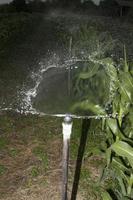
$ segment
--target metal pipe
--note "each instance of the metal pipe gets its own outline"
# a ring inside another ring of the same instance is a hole
[[[69,155],[69,146],[70,138],[72,130],[72,118],[68,115],[66,115],[64,119],[64,122],[62,123],[63,129],[63,151],[62,166],[62,173],[63,171],[62,178],[62,200],[67,200],[67,194],[68,178],[68,171]]]
[[[68,66],[68,94],[70,97],[71,93],[71,66],[72,65]],[[69,48],[69,56],[71,59],[72,53],[72,37],[70,37]]]

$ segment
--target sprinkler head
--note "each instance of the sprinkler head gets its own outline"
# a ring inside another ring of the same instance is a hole
[[[63,131],[63,139],[65,140],[69,140],[72,132],[72,126],[73,122],[72,124],[72,119],[70,115],[67,114],[64,119],[64,122],[62,123]]]
[[[68,114],[67,114],[64,119],[64,123],[67,124],[71,124],[72,123],[72,119],[70,115]]]

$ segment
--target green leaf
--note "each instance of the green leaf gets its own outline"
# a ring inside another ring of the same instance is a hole
[[[129,183],[127,191],[128,196],[130,196],[132,191],[133,185],[133,174],[131,174],[129,181]]]
[[[129,134],[129,138],[133,138],[133,128],[131,128]]]
[[[124,183],[126,182],[127,185],[129,181],[129,177],[130,176],[126,175],[126,173],[122,170],[116,165],[113,165],[115,171],[116,177],[116,179],[119,179],[119,177],[123,179]]]
[[[75,104],[72,108],[72,110],[82,109],[80,110],[88,111],[89,112],[90,111],[97,115],[105,115],[106,113],[104,109],[99,105],[96,105],[92,103],[87,100],[85,101],[83,101]]]
[[[88,79],[95,75],[97,73],[100,66],[99,64],[96,64],[94,65],[87,70],[89,71],[82,73],[82,71],[79,75],[79,79]]]
[[[102,120],[102,131],[104,131],[106,122],[106,119],[104,117]]]
[[[105,191],[106,192],[102,192],[102,199],[105,200],[112,200],[112,199],[109,193]]]
[[[124,71],[127,72],[129,71],[129,67],[127,61],[127,59],[126,48],[124,44]]]
[[[115,157],[113,157],[112,162],[113,165],[119,168],[119,169],[123,171],[130,172],[130,171],[122,162],[119,158]]]
[[[100,61],[102,65],[113,65],[114,64],[114,60],[113,62],[112,58],[108,57],[106,58],[100,60]]]
[[[125,139],[125,138],[120,129],[118,125],[117,119],[108,119],[107,122],[107,124],[110,128],[113,134],[123,139]]]
[[[117,134],[119,130],[118,126],[117,121],[116,119],[108,119],[107,122],[108,125],[112,131],[115,135]]]
[[[119,80],[119,86],[120,90],[119,91],[121,95],[121,98],[124,98],[125,101],[128,101],[132,103],[133,91],[133,79],[131,75],[129,74],[131,73],[120,72],[119,77],[120,82]]]
[[[123,180],[121,176],[117,176],[118,182],[119,180],[119,185],[120,185],[123,196],[126,196],[127,192],[126,193],[126,188]]]
[[[111,159],[111,148],[108,148],[106,151],[106,156],[107,162],[107,166],[109,166]]]
[[[116,154],[120,155],[118,156],[126,157],[131,165],[132,169],[133,167],[133,149],[128,143],[121,141],[117,141],[119,142],[114,142],[116,143],[112,144],[111,149],[116,152]]]
[[[123,117],[129,113],[130,103],[125,103],[124,101],[124,105],[121,101],[119,104],[119,112],[118,119],[120,127],[122,124]]]

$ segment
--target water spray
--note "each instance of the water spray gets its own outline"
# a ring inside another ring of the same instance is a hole
[[[70,140],[72,129],[72,118],[68,115],[66,115],[62,124],[63,130],[63,151],[62,166],[63,170],[62,179],[62,200],[67,200],[67,193],[68,177],[68,171],[69,155],[69,146]]]

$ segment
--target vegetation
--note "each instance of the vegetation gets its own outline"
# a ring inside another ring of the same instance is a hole
[[[12,5],[9,6],[9,4],[1,4],[0,7],[0,13],[3,14],[12,13],[16,12],[15,7]]]
[[[74,10],[82,12],[86,12],[86,14],[98,15],[111,16],[117,17],[120,16],[120,9],[118,3],[114,0],[109,0],[111,1],[105,0],[99,1],[99,6],[97,6],[93,0],[51,0],[44,1],[40,0],[12,0],[12,2],[8,4],[6,4],[0,5],[0,13],[13,13],[18,12],[16,13],[25,12],[30,12],[28,13],[36,12],[40,12],[45,13],[52,9],[59,8],[67,8],[71,10]],[[126,6],[123,10],[123,15],[127,16],[130,21],[132,22],[132,9],[127,7]]]
[[[81,191],[86,190],[86,196],[90,196],[96,200],[101,192],[103,200],[109,199],[125,200],[129,200],[133,198],[133,130],[132,126],[133,122],[133,113],[133,75],[132,66],[127,61],[126,54],[124,48],[124,59],[120,61],[115,57],[110,56],[114,50],[115,43],[106,31],[101,33],[102,26],[97,28],[85,26],[81,27],[80,31],[72,36],[72,54],[74,57],[74,65],[79,66],[75,73],[73,81],[74,85],[73,91],[79,100],[72,108],[86,114],[90,113],[95,115],[97,120],[92,120],[90,131],[90,136],[87,143],[81,175],[80,185]],[[13,114],[8,116],[3,114],[0,118],[0,156],[2,157],[0,165],[0,176],[2,185],[4,180],[5,186],[9,181],[3,175],[10,175],[12,180],[13,169],[17,171],[17,167],[24,171],[21,173],[27,173],[24,182],[29,188],[36,179],[43,174],[47,175],[52,166],[53,172],[57,168],[59,163],[53,164],[53,160],[59,161],[55,156],[56,149],[53,148],[57,139],[57,146],[61,147],[61,141],[58,145],[58,142],[61,138],[60,120],[54,120],[43,118],[39,118],[36,116],[20,116]],[[45,3],[34,1],[29,3],[27,8],[24,0],[20,10],[17,4],[4,5],[0,6],[0,11],[6,14],[0,16],[0,51],[1,55],[10,44],[20,40],[22,41],[36,26],[40,20],[39,16],[27,12],[31,12],[44,11]],[[80,122],[75,121],[74,133],[71,142],[71,154],[72,169],[74,169],[74,162],[76,158],[80,135]],[[59,26],[59,32],[56,26],[57,35],[68,42],[68,34],[64,34],[64,29]],[[20,158],[26,169],[22,169],[22,165],[15,167],[12,158],[18,163]],[[103,167],[101,180],[94,176],[99,176],[100,173],[95,170]],[[92,163],[87,164],[89,159],[92,159]],[[8,160],[2,159],[3,154]],[[101,119],[101,115],[107,117]],[[52,148],[48,147],[50,143]],[[51,148],[54,151],[51,153]],[[11,162],[9,167],[8,162]],[[111,116],[109,119],[107,116]],[[105,158],[107,162],[105,163]]]
[[[28,116],[9,113],[3,113],[0,117],[0,129],[2,136],[0,138],[7,138],[5,142],[0,142],[0,154],[1,158],[0,163],[0,190],[1,198],[5,198],[10,195],[11,182],[15,193],[18,187],[22,188],[27,191],[31,192],[32,187],[43,188],[39,195],[37,191],[38,198],[42,198],[43,190],[44,192],[47,188],[47,192],[51,191],[52,195],[56,195],[54,188],[56,185],[61,184],[60,176],[61,170],[62,148],[62,135],[61,124],[62,120],[56,118],[44,117],[41,118],[37,116],[27,115]],[[93,200],[99,199],[99,191],[101,191],[101,184],[97,184],[99,174],[98,170],[105,164],[101,157],[101,159],[90,157],[90,152],[92,151],[96,153],[95,148],[99,149],[101,145],[100,141],[103,135],[97,135],[97,139],[95,141],[95,136],[93,133],[93,128],[96,124],[95,122],[92,126],[89,138],[88,139],[86,150],[84,157],[84,162],[81,177],[79,191],[81,191],[87,200],[88,194]],[[75,170],[75,161],[77,154],[81,131],[81,126],[82,120],[74,120],[74,124],[73,131],[70,148],[70,162],[69,179],[70,183],[72,183],[74,168]],[[56,192],[60,193],[60,189],[57,187]],[[4,184],[6,188],[2,188]],[[20,179],[17,179],[19,175]],[[89,164],[89,159],[91,160]],[[59,180],[56,178],[59,177]],[[94,120],[98,122],[98,120]]]
[[[103,175],[101,179],[102,181],[104,177],[109,178],[116,184],[113,184],[107,188],[107,192],[102,193],[103,200],[110,199],[116,199],[120,200],[125,199],[132,199],[133,197],[133,131],[132,127],[133,121],[133,78],[132,69],[127,61],[125,47],[124,50],[124,58],[121,62],[117,63],[111,58],[107,57],[108,53],[106,47],[108,43],[104,45],[100,43],[100,39],[98,37],[93,44],[95,36],[94,34],[88,36],[87,31],[80,33],[81,41],[77,41],[80,48],[81,46],[81,51],[84,50],[83,56],[80,51],[73,56],[80,57],[80,65],[82,66],[76,76],[75,82],[75,86],[77,94],[82,94],[79,102],[74,105],[73,109],[78,109],[82,110],[86,113],[91,112],[97,116],[106,116],[101,119],[99,123],[101,126],[101,131],[105,133],[106,137],[106,140],[101,151],[107,160],[107,165],[104,166],[103,171]],[[96,92],[94,91],[97,90],[97,95],[98,103],[95,99],[95,95],[93,96],[90,91]],[[92,40],[92,45],[91,47],[87,44]],[[97,85],[97,78],[99,82],[99,73],[100,75],[100,81]],[[77,48],[77,42],[76,44],[76,48],[74,48],[74,53]],[[84,45],[85,44],[89,46],[89,49]],[[88,55],[87,53],[86,49],[88,49]],[[98,104],[101,102],[102,100],[102,104]],[[107,115],[110,118],[106,118]]]
[[[9,45],[10,43],[15,41],[16,42],[20,40],[20,39],[22,40],[25,36],[26,38],[28,33],[29,35],[33,30],[39,21],[41,17],[30,14],[26,13],[22,13],[20,14],[16,14],[10,15],[12,14],[2,15],[0,17],[0,51],[4,51],[2,50],[6,48],[6,45]]]
[[[112,195],[112,191],[117,198],[118,199],[132,199],[133,197],[133,147],[132,149],[133,143],[133,129],[132,131],[133,117],[132,119],[133,111],[132,99],[133,97],[133,78],[130,72],[129,66],[128,65],[125,60],[125,64],[122,65],[120,70],[118,72],[114,66],[113,70],[117,71],[115,73],[116,75],[114,85],[115,91],[115,95],[111,102],[112,106],[112,112],[114,113],[118,113],[117,118],[115,119],[106,119],[104,125],[105,131],[107,134],[107,142],[106,140],[107,146],[106,152],[107,162],[107,168],[109,168],[112,170],[109,172],[113,172],[115,176],[113,178],[116,182],[117,183],[115,188],[109,190],[109,191]]]
[[[0,176],[4,174],[6,171],[6,169],[4,165],[0,165]]]
[[[46,170],[48,169],[48,158],[46,154],[44,153],[44,149],[42,147],[38,146],[39,147],[35,147],[33,150],[34,155],[36,155],[41,161],[43,165],[45,171]],[[33,170],[34,172],[36,171],[34,170]]]

